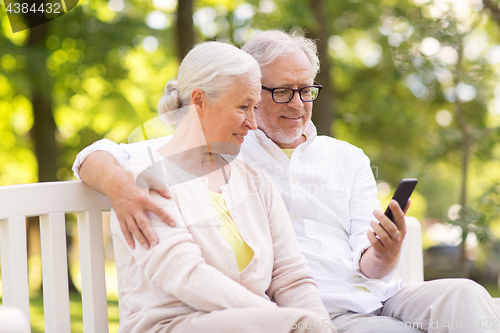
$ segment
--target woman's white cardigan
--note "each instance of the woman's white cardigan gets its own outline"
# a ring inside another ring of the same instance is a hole
[[[149,212],[149,218],[159,240],[158,245],[148,251],[138,244],[133,250],[127,244],[120,229],[116,215],[112,211],[111,224],[118,275],[120,302],[120,330],[124,332],[141,332],[158,331],[174,317],[200,311],[206,312],[232,308],[285,306],[308,309],[328,318],[310,270],[298,249],[295,235],[286,208],[278,191],[270,180],[260,171],[238,160],[231,161],[231,173],[228,183],[222,187],[222,193],[230,214],[237,226],[243,239],[254,252],[253,259],[240,274],[232,248],[224,239],[219,229],[219,223],[208,191],[208,177],[195,177],[183,171],[154,151],[145,158],[131,160],[128,169],[134,173],[138,184],[156,182],[156,186],[166,180],[173,198],[168,200],[151,190],[151,194],[178,223],[173,229]]]

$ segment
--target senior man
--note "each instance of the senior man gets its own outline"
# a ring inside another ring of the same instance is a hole
[[[312,103],[319,95],[320,86],[313,81],[320,67],[315,43],[303,36],[276,31],[265,31],[254,37],[242,48],[260,62],[262,73],[262,101],[255,113],[258,129],[249,133],[242,146],[241,154],[247,162],[264,170],[280,190],[294,227],[300,249],[312,269],[323,301],[338,332],[492,332],[493,325],[500,325],[500,313],[486,290],[472,281],[463,279],[450,279],[413,284],[390,281],[401,259],[401,247],[406,231],[403,212],[393,200],[390,205],[395,217],[394,224],[380,211],[375,182],[368,159],[361,150],[347,143],[325,136],[318,136],[311,121]],[[132,234],[144,247],[155,246],[156,238],[145,215],[149,210],[173,226],[175,222],[150,199],[147,189],[137,187],[132,176],[126,173],[121,166],[129,159],[145,151],[148,146],[153,150],[168,141],[167,137],[127,145],[117,145],[107,140],[101,140],[83,150],[78,156],[74,166],[75,174],[91,187],[108,196],[121,222],[122,229],[131,247],[135,246]],[[167,190],[158,190],[163,196],[168,197]]]

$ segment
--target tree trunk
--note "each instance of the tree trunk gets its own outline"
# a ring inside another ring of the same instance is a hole
[[[320,96],[314,103],[312,116],[312,120],[316,127],[319,135],[328,135],[333,136],[333,124],[335,117],[335,107],[334,103],[335,89],[334,85],[330,77],[331,65],[330,58],[328,54],[328,42],[329,34],[327,28],[327,21],[325,17],[326,8],[323,4],[324,0],[317,0],[309,2],[318,24],[316,27],[311,27],[309,37],[317,41],[318,50],[321,68],[315,80],[323,86]]]
[[[468,200],[467,196],[468,188],[467,188],[469,164],[470,158],[470,150],[472,145],[469,125],[466,124],[464,115],[460,103],[456,102],[457,110],[457,117],[459,122],[463,137],[462,164],[461,181],[460,204],[462,208],[461,210],[462,230],[462,240],[460,244],[460,257],[461,277],[468,279],[469,275],[466,258],[466,240],[468,232]]]
[[[27,46],[27,52],[30,56],[29,60],[30,64],[27,68],[29,78],[32,83],[31,90],[31,101],[33,109],[34,121],[33,127],[30,132],[38,165],[38,180],[41,182],[56,181],[58,168],[57,161],[60,153],[56,141],[56,133],[57,127],[52,113],[51,84],[50,78],[46,71],[46,64],[48,53],[46,46],[46,41],[49,36],[48,29],[48,24],[43,24],[28,30],[29,34]],[[70,275],[68,266],[69,291],[77,291]],[[33,16],[28,15],[27,20],[33,19]],[[39,224],[36,224],[36,228],[39,228]]]
[[[190,51],[194,44],[194,38],[193,15],[193,0],[184,0],[178,1],[177,22],[177,40],[178,56],[181,61],[189,51]]]
[[[468,174],[470,158],[470,150],[472,145],[471,130],[470,126],[467,124],[460,100],[457,95],[457,99],[455,103],[457,120],[463,137],[462,146],[462,161],[461,180],[460,203],[461,207],[460,226],[462,229],[462,233],[460,247],[460,265],[461,277],[468,278],[469,276],[466,257],[466,240],[468,233],[468,198],[467,199],[468,191],[467,185],[468,181]],[[461,63],[463,48],[461,43],[459,43],[457,52],[459,56],[457,64],[457,68],[454,82],[456,87],[461,80]]]
[[[498,3],[493,4],[491,0],[482,0],[484,7],[490,10],[491,12],[491,17],[496,21],[497,25],[499,25],[500,27],[500,10],[498,6]]]
[[[42,182],[47,181],[53,181],[57,180],[57,159],[59,155],[59,150],[56,143],[55,134],[57,128],[52,114],[51,86],[50,78],[46,72],[47,50],[45,46],[48,35],[48,24],[44,24],[28,30],[30,32],[27,46],[28,52],[32,56],[30,60],[31,64],[28,67],[28,75],[32,83],[31,90],[31,101],[33,109],[34,119],[34,123],[31,132],[31,136],[38,164],[38,180]]]

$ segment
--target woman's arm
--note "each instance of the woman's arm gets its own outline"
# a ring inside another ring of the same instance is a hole
[[[274,261],[272,281],[267,293],[279,306],[303,308],[313,311],[321,315],[325,318],[329,318],[318,291],[317,286],[312,277],[312,271],[307,265],[305,258],[299,251],[294,230],[293,230],[287,210],[282,198],[277,189],[272,182],[268,179],[268,191],[267,206],[270,226],[275,256]]]
[[[256,307],[276,307],[275,303],[258,296],[205,262],[198,245],[194,243],[192,236],[185,225],[176,203],[171,199],[164,199],[151,190],[151,195],[157,203],[163,206],[178,222],[178,227],[174,228],[168,227],[155,215],[148,213],[152,225],[159,239],[158,245],[148,250],[141,247],[134,249],[128,249],[140,268],[151,282],[157,284],[167,292],[173,295],[188,306],[200,311],[210,311],[231,308]],[[112,228],[114,235],[124,240],[123,236],[115,222]]]

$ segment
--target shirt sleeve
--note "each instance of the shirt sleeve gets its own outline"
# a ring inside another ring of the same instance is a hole
[[[118,144],[108,139],[102,139],[85,148],[77,155],[74,163],[72,169],[76,178],[80,179],[79,171],[82,164],[89,155],[97,151],[104,151],[110,153],[117,161],[123,167],[130,159],[144,154],[148,152],[148,148],[152,150],[156,150],[169,141],[171,136],[167,136],[156,139],[152,139],[129,144],[122,143]]]
[[[165,199],[152,190],[151,195],[178,223],[175,228],[168,227],[155,214],[147,213],[159,241],[155,247],[148,249],[138,246],[134,249],[126,247],[138,266],[144,273],[148,280],[174,296],[185,304],[197,310],[206,312],[231,308],[258,307],[276,307],[276,304],[253,293],[215,268],[207,264],[202,256],[201,250],[198,245],[194,243],[193,237],[186,226],[178,207],[173,199]],[[119,237],[121,241],[125,242],[116,217],[112,216],[112,230],[114,237]]]
[[[267,206],[271,233],[274,251],[274,258],[272,278],[270,286],[267,291],[270,298],[280,306],[302,308],[310,310],[320,315],[324,318],[329,319],[328,314],[322,302],[315,282],[312,275],[312,270],[308,267],[304,256],[300,253],[293,228],[285,205],[281,196],[278,190],[272,182],[268,180],[266,185],[267,191],[270,195],[267,199]]]
[[[351,218],[351,226],[349,242],[353,251],[352,257],[354,269],[362,276],[368,279],[361,271],[360,266],[360,260],[362,255],[371,245],[367,237],[367,232],[370,228],[370,221],[374,218],[373,211],[380,208],[380,203],[377,197],[377,188],[375,179],[370,165],[370,161],[368,157],[360,151],[359,162],[356,169],[355,179],[353,187],[352,195],[349,202],[349,207]],[[396,273],[400,266],[402,261],[402,255],[397,266],[387,275],[379,280],[389,282]]]

